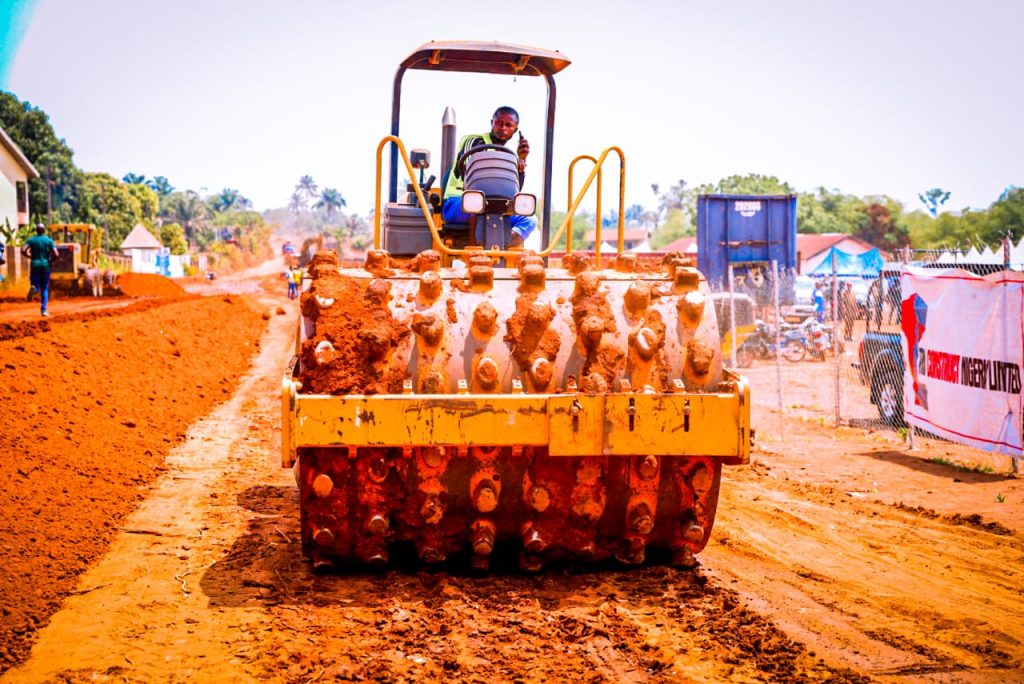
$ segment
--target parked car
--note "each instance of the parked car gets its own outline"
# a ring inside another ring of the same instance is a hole
[[[905,426],[903,410],[903,376],[905,365],[903,356],[900,327],[900,264],[895,264],[889,270],[883,269],[879,277],[870,283],[865,299],[866,332],[859,344],[857,358],[854,366],[858,369],[861,382],[869,387],[871,404],[876,404],[881,421],[895,427]]]

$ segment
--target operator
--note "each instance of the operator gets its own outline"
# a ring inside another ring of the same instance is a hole
[[[519,124],[519,115],[513,107],[503,106],[494,111],[491,124],[491,132],[484,134],[473,134],[465,136],[460,140],[455,157],[456,162],[470,148],[483,144],[496,144],[508,146],[508,142],[517,131]],[[470,223],[471,216],[462,211],[461,202],[463,191],[463,178],[456,175],[456,169],[452,168],[445,190],[442,212],[445,223]],[[537,222],[533,216],[511,215],[512,234],[507,247],[512,248],[522,247],[523,243],[536,228]],[[526,159],[529,153],[529,143],[520,133],[516,151],[518,157],[519,181],[521,188],[525,177]]]
[[[30,260],[30,288],[26,297],[31,302],[36,292],[40,292],[41,302],[41,314],[44,318],[49,315],[47,311],[49,296],[49,287],[52,263],[60,257],[54,241],[46,235],[46,227],[42,224],[36,224],[36,236],[27,239],[22,248],[22,254]]]

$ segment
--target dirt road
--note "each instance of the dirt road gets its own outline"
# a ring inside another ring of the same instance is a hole
[[[280,373],[293,344],[294,304],[266,297],[259,306],[282,305],[288,315],[271,317],[251,369],[228,399],[192,427],[136,512],[123,521],[105,556],[78,578],[76,590],[38,633],[30,659],[6,673],[1,681],[329,681],[338,679],[508,681],[942,681],[995,682],[1024,680],[1024,481],[1006,475],[961,472],[904,451],[897,434],[828,429],[813,420],[786,420],[759,406],[754,421],[763,436],[752,468],[727,468],[715,531],[696,574],[668,568],[557,570],[534,576],[496,572],[480,578],[449,567],[436,571],[402,567],[380,574],[312,575],[299,549],[297,504],[291,472],[278,468]]]

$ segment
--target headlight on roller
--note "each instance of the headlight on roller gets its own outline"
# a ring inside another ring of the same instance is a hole
[[[536,199],[535,195],[526,193],[520,193],[515,195],[513,202],[513,213],[517,215],[526,216],[532,216],[536,210]]]
[[[485,205],[484,193],[477,191],[465,191],[462,197],[462,210],[468,214],[479,214],[483,213]]]

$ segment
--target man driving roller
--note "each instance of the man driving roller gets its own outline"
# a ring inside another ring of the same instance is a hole
[[[473,134],[465,136],[461,139],[456,151],[455,160],[460,159],[465,152],[473,147],[483,144],[494,144],[506,146],[519,127],[519,115],[513,107],[503,106],[494,111],[491,124],[491,132],[484,134]],[[463,177],[457,176],[454,167],[449,175],[444,194],[445,199],[442,210],[443,218],[446,223],[469,223],[471,216],[462,211]],[[510,219],[513,232],[507,247],[513,248],[520,247],[536,227],[536,219],[531,216],[512,215]],[[516,150],[518,161],[520,188],[525,178],[526,159],[529,153],[529,142],[520,134]]]

